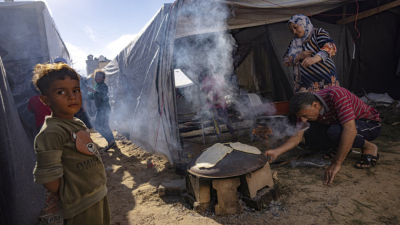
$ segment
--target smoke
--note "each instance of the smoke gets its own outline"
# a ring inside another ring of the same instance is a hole
[[[225,4],[218,0],[212,1],[193,1],[183,6],[179,13],[180,22],[186,26],[181,29],[181,33],[194,34],[194,35],[177,39],[175,43],[174,56],[175,68],[180,69],[196,84],[189,88],[181,88],[180,90],[193,111],[197,113],[196,119],[200,119],[200,116],[204,120],[210,119],[210,115],[208,111],[211,103],[223,105],[226,103],[236,111],[242,119],[253,120],[262,115],[275,115],[276,111],[274,107],[268,100],[262,99],[251,99],[246,95],[238,95],[238,79],[234,71],[233,63],[234,53],[237,47],[236,41],[229,32],[227,19],[234,16],[232,11],[227,4]],[[295,128],[289,124],[288,119],[272,119],[267,120],[267,125],[273,129],[274,137],[281,138],[295,133]]]
[[[183,6],[179,13],[180,20],[187,20],[191,23],[185,23],[184,33],[197,34],[192,36],[181,38],[176,41],[174,52],[175,67],[180,69],[197,84],[196,88],[184,88],[183,91],[185,98],[197,112],[202,111],[199,115],[203,117],[208,114],[204,112],[207,110],[207,98],[211,100],[215,96],[213,100],[214,104],[224,104],[225,100],[220,98],[233,94],[237,85],[236,81],[231,79],[232,75],[234,71],[232,53],[236,47],[236,43],[233,37],[228,31],[227,19],[232,16],[229,7],[221,1],[194,1]]]

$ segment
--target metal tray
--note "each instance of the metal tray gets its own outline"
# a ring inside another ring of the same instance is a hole
[[[190,174],[200,177],[209,178],[225,178],[238,176],[252,172],[257,170],[263,167],[267,163],[267,159],[264,153],[258,154],[253,154],[241,152],[241,151],[234,150],[229,154],[227,155],[212,168],[197,168],[196,161],[200,154],[190,161],[187,166],[187,169]]]

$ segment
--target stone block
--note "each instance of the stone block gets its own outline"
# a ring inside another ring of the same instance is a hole
[[[205,203],[201,203],[195,202],[193,205],[193,210],[197,212],[198,213],[202,213],[202,214],[208,211],[211,211],[213,204],[210,202]]]
[[[190,194],[186,193],[183,193],[182,196],[184,202],[190,205],[193,209],[194,210],[199,213],[204,213],[207,211],[211,211],[213,206],[214,206],[215,202],[216,201],[212,201],[205,203],[200,203],[196,202],[196,201],[195,197]]]
[[[195,202],[196,202],[196,199],[192,195],[187,193],[183,193],[182,196],[183,201],[193,207]]]
[[[244,196],[242,200],[245,202],[248,207],[253,208],[260,211],[263,205],[267,205],[273,200],[277,201],[279,199],[280,195],[279,188],[276,186],[273,187],[266,187],[259,190],[257,194],[254,198],[245,197]]]
[[[258,170],[240,177],[241,181],[241,185],[239,188],[243,195],[250,198],[254,198],[259,190],[267,186],[269,187],[273,187],[274,183],[273,182],[272,174],[269,163],[266,163],[262,168]]]
[[[211,181],[207,179],[197,177],[188,173],[186,175],[186,190],[188,193],[193,195],[198,203],[203,203],[210,202],[211,194],[210,195],[211,185]]]
[[[223,179],[213,180],[212,183],[213,188],[216,189],[217,193],[218,204],[216,205],[215,206],[215,213],[216,215],[220,215],[235,214],[241,212],[242,208],[239,203],[238,199],[238,195],[237,188],[239,187],[240,183],[240,178],[231,178],[229,179]]]
[[[181,196],[181,194],[185,192],[186,188],[186,184],[185,179],[181,179],[179,180],[167,180],[163,181],[159,187],[158,186],[158,191],[159,197],[167,196],[170,195]]]

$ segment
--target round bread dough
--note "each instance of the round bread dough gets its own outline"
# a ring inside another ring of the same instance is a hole
[[[232,152],[234,150],[233,149],[224,145],[220,143],[216,143],[201,154],[201,155],[196,161],[196,165],[200,168],[211,168],[213,167],[228,154]]]
[[[239,142],[234,142],[236,143],[231,143],[230,145],[233,149],[247,153],[254,154],[261,154],[261,151],[257,148],[249,145],[243,144]]]

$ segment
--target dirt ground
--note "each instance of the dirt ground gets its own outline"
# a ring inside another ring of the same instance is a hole
[[[175,169],[162,156],[154,156],[146,152],[120,134],[115,132],[118,148],[102,154],[103,159],[108,179],[107,187],[113,225],[148,224],[259,224],[400,224],[399,210],[400,206],[400,170],[399,166],[400,154],[400,125],[391,125],[400,120],[400,113],[386,110],[381,110],[384,119],[382,133],[380,137],[373,142],[378,145],[380,157],[378,165],[370,169],[355,169],[354,165],[360,156],[359,149],[354,149],[346,159],[332,186],[324,186],[322,180],[325,167],[300,167],[292,168],[291,162],[283,166],[271,165],[272,170],[278,171],[278,178],[274,184],[280,187],[281,198],[277,201],[270,204],[260,211],[250,210],[237,215],[223,216],[217,216],[210,212],[202,215],[195,212],[177,196],[168,196],[160,198],[156,188],[166,179],[182,179],[183,177],[175,173]],[[203,146],[201,137],[191,138],[185,138],[182,158],[186,162],[217,141],[215,135],[210,135],[206,137],[206,145]],[[299,149],[295,149],[282,155],[280,160],[287,160],[302,156],[305,152]],[[61,219],[55,215],[51,218],[42,216],[37,224],[61,224]],[[239,130],[239,141],[243,143],[249,143],[249,130]],[[97,133],[93,133],[92,138],[100,146],[106,146],[106,141]],[[265,151],[267,147],[262,143],[254,143],[261,151]],[[226,143],[230,141],[230,133],[224,133],[222,138]],[[154,157],[154,167],[148,166]]]

